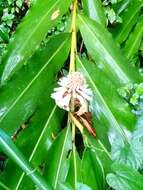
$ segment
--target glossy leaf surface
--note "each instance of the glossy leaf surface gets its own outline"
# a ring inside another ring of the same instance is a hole
[[[43,49],[37,52],[29,61],[30,63],[21,70],[21,73],[17,74],[13,80],[9,82],[8,86],[1,89],[0,100],[0,127],[4,129],[12,135],[20,125],[23,124],[26,119],[35,111],[36,107],[40,102],[42,97],[42,93],[46,93],[45,89],[47,89],[46,85],[47,86],[53,84],[55,77],[55,75],[59,70],[62,66],[64,62],[67,58],[69,51],[69,44],[70,36],[67,34],[61,34],[63,35],[56,36],[49,40],[47,46]],[[50,49],[48,48],[50,45]],[[53,72],[47,72],[52,71]],[[11,96],[8,95],[11,94]]]
[[[120,49],[116,45],[113,39],[110,34],[103,26],[98,23],[94,21],[94,22],[90,19],[83,15],[79,15],[79,25],[80,29],[84,42],[89,54],[94,60],[98,67],[99,68],[105,73],[116,86],[117,88],[127,83],[132,82],[137,82],[141,81],[139,74],[135,68],[133,70],[130,65],[129,67],[125,56],[122,53]]]
[[[18,164],[28,175],[33,181],[35,184],[36,185],[42,190],[48,190],[52,189],[44,179],[40,176],[38,172],[33,172],[33,168],[32,167],[24,157],[14,144],[9,136],[2,130],[0,130],[0,147],[7,155],[8,156]]]
[[[5,66],[4,69],[1,79],[2,84],[18,69],[24,64],[26,63],[29,58],[39,46],[40,43],[44,38],[49,29],[50,29],[56,24],[58,19],[67,11],[70,5],[71,1],[62,0],[41,0],[36,0],[21,24],[18,27],[16,32],[7,49],[7,51],[3,58],[3,65]]]
[[[133,31],[130,35],[128,40],[126,41],[124,50],[126,54],[128,59],[130,59],[134,57],[136,55],[137,55],[142,39],[143,35],[143,15],[139,20],[134,30]]]
[[[70,126],[66,126],[68,127],[62,131],[56,139],[55,141],[48,152],[47,163],[47,165],[45,169],[44,175],[47,181],[52,185],[54,189],[58,188],[58,185],[61,183],[65,182],[67,174],[68,174],[69,163],[67,159],[68,153],[71,148],[72,148],[71,131],[71,130]]]
[[[106,75],[98,68],[96,66],[94,63],[81,59],[77,58],[78,70],[82,72],[86,77],[89,83],[94,95],[94,98],[92,102],[91,108],[93,112],[101,123],[104,123],[104,127],[107,126],[115,129],[121,134],[124,136],[123,131],[123,126],[126,127],[131,130],[134,126],[135,121],[136,123],[136,119],[134,116],[130,111],[130,109],[128,105],[120,98],[114,86],[110,81]],[[100,139],[102,136],[100,131],[99,136]],[[102,140],[104,141],[105,136]],[[112,98],[112,103],[111,101]]]
[[[71,154],[69,160],[70,158],[70,164],[69,171],[67,177],[66,182],[72,186],[70,187],[76,188],[74,189],[78,189],[78,182],[81,182],[81,160],[76,149],[75,145],[73,145]]]
[[[124,42],[128,36],[133,27],[137,21],[137,19],[141,10],[141,8],[143,5],[143,4],[142,0],[131,0],[128,6],[124,11],[121,17],[122,19],[122,23],[118,24],[118,25],[113,33],[113,35],[116,40],[116,42],[120,44]]]
[[[50,101],[46,102],[45,100],[45,102],[48,108],[46,109],[42,109],[44,108],[42,105],[40,112],[36,117],[35,115],[34,121],[28,126],[27,130],[23,131],[23,133],[19,135],[19,137],[17,141],[17,144],[22,148],[23,152],[27,146],[27,156],[29,160],[36,168],[43,164],[47,162],[48,151],[52,144],[54,140],[52,136],[57,135],[60,129],[60,122],[61,124],[63,118],[63,114],[61,110],[57,109],[58,108],[54,105],[49,105]],[[15,190],[19,189],[24,189],[25,185],[30,189],[34,188],[32,183],[28,180],[27,176],[24,176],[24,173],[21,173],[18,177],[16,176]],[[26,138],[29,134],[33,134],[30,137],[32,143],[26,142],[22,139],[26,139]],[[43,111],[46,113],[44,117],[41,115],[44,115]],[[43,120],[41,121],[39,123],[39,120]],[[48,115],[46,112],[49,112]],[[41,129],[40,129],[42,126],[42,132]]]
[[[103,181],[104,175],[104,170],[102,170],[102,167],[100,162],[97,161],[99,161],[96,156],[95,152],[92,150],[87,148],[84,153],[81,164],[81,171],[83,183],[87,184],[92,189],[99,190],[103,190],[104,188],[104,179]],[[89,171],[89,172],[86,171],[90,170]]]
[[[104,26],[106,25],[106,19],[103,7],[102,6],[102,2],[99,0],[83,0],[83,9],[86,14],[92,19],[100,23]]]

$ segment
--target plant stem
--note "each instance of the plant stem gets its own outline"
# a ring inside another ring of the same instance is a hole
[[[76,22],[77,6],[77,0],[75,0],[73,6],[73,13],[72,18],[71,33],[72,33],[71,46],[70,62],[70,66],[69,71],[70,73],[75,71],[76,70],[75,65],[75,59],[77,51],[77,46],[76,31]]]
[[[73,4],[73,10],[72,21],[71,30],[72,36],[71,43],[71,47],[70,62],[69,73],[77,71],[76,70],[75,61],[77,50],[77,46],[76,29],[76,21],[77,5],[77,0],[75,0]],[[72,149],[74,157],[74,169],[75,173],[74,180],[74,185],[76,189],[77,178],[76,171],[76,160],[75,153],[76,155],[75,140],[75,125],[71,119],[70,122],[71,120],[72,134]],[[72,98],[71,103],[71,110],[74,111],[74,101]],[[70,119],[70,114],[72,113],[69,113],[69,117]]]

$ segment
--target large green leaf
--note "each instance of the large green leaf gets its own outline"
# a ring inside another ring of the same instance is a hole
[[[70,164],[69,171],[67,177],[66,182],[72,186],[70,187],[74,187],[72,188],[77,189],[78,182],[81,182],[81,170],[80,172],[81,161],[79,157],[78,152],[77,153],[76,148],[74,144],[73,143],[72,153],[71,151],[70,160]]]
[[[133,31],[130,35],[128,39],[125,44],[124,50],[126,54],[128,59],[130,59],[134,57],[136,55],[137,55],[142,39],[143,35],[143,15],[139,20],[134,30]]]
[[[58,70],[59,70],[63,63],[60,57],[56,57],[58,54],[52,47],[50,44],[53,44],[57,51],[60,50],[60,55],[64,57],[62,59],[66,59],[67,56],[64,51],[62,51],[61,47],[57,49],[58,44],[61,45],[60,43],[66,43],[63,47],[67,48],[67,54],[68,54],[69,45],[66,45],[70,42],[68,41],[69,35],[60,35],[53,38],[47,45],[51,46],[51,52],[55,53],[55,60],[51,61],[51,67],[48,67],[45,72],[41,73],[44,77],[37,79],[41,81],[40,85],[43,86],[44,90],[40,91],[40,101],[37,108],[29,122],[28,127],[21,132],[18,136],[16,142],[26,156],[32,163],[36,168],[44,162],[47,156],[47,152],[53,140],[52,133],[54,136],[58,132],[63,115],[62,111],[56,108],[53,101],[50,97],[50,95],[53,90],[54,86],[55,76]],[[4,182],[7,182],[8,174],[11,170],[15,172],[15,175],[12,176],[9,181],[9,184],[12,189],[16,189],[19,185],[19,189],[24,190],[25,186],[30,189],[35,188],[29,179],[25,175],[24,179],[22,173],[12,162],[8,162],[4,171],[1,176]],[[49,58],[48,57],[47,47],[44,51],[42,50],[40,51],[38,56],[36,56],[33,63],[37,63],[36,65],[34,64],[31,71],[38,71],[43,65],[39,66],[39,60],[44,66]],[[17,120],[10,120],[9,122],[15,122],[15,125]],[[13,117],[17,117],[17,113],[14,113]],[[19,109],[23,109],[22,106],[19,105]],[[57,58],[60,62],[56,62]],[[52,72],[48,72],[50,68]],[[29,75],[32,72],[28,72]],[[20,81],[20,85],[23,81]],[[44,58],[42,60],[41,56]],[[31,95],[28,97],[31,98]],[[38,58],[38,62],[36,61]],[[54,63],[56,64],[54,67]],[[32,78],[28,78],[31,80]],[[37,91],[37,89],[34,90]],[[44,53],[45,50],[45,55]]]
[[[48,190],[52,189],[48,183],[44,180],[36,170],[34,172],[34,169],[24,157],[23,155],[16,146],[8,135],[1,129],[0,130],[0,147],[4,152],[8,156],[22,168],[22,169],[31,179],[35,185],[36,185],[42,190]]]
[[[133,70],[131,66],[129,66],[127,61],[125,57],[122,53],[120,49],[116,45],[110,33],[103,26],[96,22],[83,15],[78,15],[79,21],[79,25],[82,36],[88,52],[89,54],[96,63],[98,67],[99,68],[105,73],[116,86],[116,88],[117,88],[124,84],[131,82],[137,82],[141,81],[141,79],[138,72],[135,68]]]
[[[102,2],[99,0],[84,0],[82,1],[83,5],[83,9],[86,14],[92,19],[100,23],[105,26],[106,24],[106,19],[103,7],[102,6]]]
[[[139,190],[143,189],[143,176],[133,169],[125,165],[120,164],[116,163],[115,162],[112,166],[113,173],[107,175],[107,181],[108,183],[113,189],[118,190]]]
[[[53,27],[57,22],[58,19],[67,11],[69,6],[70,6],[71,1],[63,0],[41,0],[36,0],[26,16],[17,29],[17,30],[9,45],[8,46],[6,54],[4,56],[2,61],[4,66],[5,66],[4,69],[1,80],[2,84],[19,68],[25,63],[38,47],[40,43],[44,38],[49,29]]]
[[[116,42],[118,42],[120,44],[125,41],[133,27],[137,21],[137,19],[139,15],[141,8],[143,5],[143,4],[142,0],[131,0],[131,1],[128,6],[124,11],[122,15],[121,14],[122,22],[123,23],[118,24],[118,25],[115,29],[113,33],[114,38],[115,36]]]
[[[18,141],[17,144],[22,148],[23,152],[27,146],[27,152],[29,160],[36,168],[44,163],[46,163],[47,159],[46,159],[48,155],[48,151],[51,146],[53,142],[52,134],[53,135],[57,135],[58,131],[60,130],[61,124],[63,118],[63,114],[62,113],[57,107],[53,105],[52,110],[49,107],[48,110],[50,110],[47,121],[45,121],[45,117],[43,118],[42,119],[41,115],[44,114],[42,110],[41,111],[40,117],[35,118],[35,121],[31,123],[30,127],[29,125],[26,131],[23,131],[23,133],[19,135]],[[25,177],[23,172],[22,174],[17,177],[16,178],[15,186],[15,190],[20,189],[18,190],[22,189],[23,190],[25,186],[30,189],[34,188],[33,184],[30,184],[29,180],[28,179],[26,175]],[[32,142],[30,147],[30,143],[25,140],[27,135],[34,133],[35,129],[36,126],[36,130],[35,134],[30,137]],[[44,120],[44,122],[40,123],[37,121],[40,119]],[[43,127],[42,131],[39,129],[38,129],[40,126]],[[40,125],[38,124],[44,124],[44,126]],[[43,111],[47,112],[46,109]],[[36,133],[36,138],[35,136]]]
[[[105,179],[104,173],[104,169],[102,168],[102,164],[101,164],[96,156],[95,152],[91,149],[87,148],[84,152],[81,164],[81,168],[82,182],[87,185],[92,188],[90,189],[99,190],[103,190],[105,187],[105,183],[104,179]]]
[[[43,165],[43,163],[46,163],[47,153],[54,139],[53,138],[53,134],[55,137],[60,129],[63,117],[63,113],[62,110],[56,108],[56,107],[52,99],[46,97],[50,97],[50,92],[48,93],[46,92],[43,96],[43,103],[39,107],[35,114],[31,119],[27,127],[19,133],[16,139],[16,144],[26,156],[27,160],[29,160],[35,168],[39,168],[40,165]],[[5,170],[1,173],[0,178],[4,183],[7,183],[7,179],[9,178],[9,174],[12,170],[15,174],[14,176],[13,174],[9,180],[9,184],[8,184],[11,189],[25,190],[26,188],[31,189],[35,189],[33,184],[26,175],[22,174],[22,172],[14,163],[9,160],[6,165],[6,166]],[[49,91],[51,90],[48,87]]]
[[[133,129],[135,124],[136,120],[135,116],[130,112],[130,108],[129,107],[122,98],[120,98],[114,86],[110,81],[108,77],[93,63],[83,59],[81,60],[78,56],[77,58],[77,66],[78,70],[82,72],[85,76],[93,92],[93,99],[91,104],[91,108],[92,112],[96,115],[97,119],[98,120],[103,124],[103,128],[101,129],[100,125],[97,129],[97,135],[104,143],[105,141],[105,134],[102,138],[102,132],[103,134],[106,127],[113,128],[119,132],[124,139],[125,135],[123,131],[123,127],[127,127],[129,130]],[[99,126],[95,122],[95,126]],[[107,135],[107,130],[106,133]]]
[[[42,93],[46,94],[47,90],[53,83],[56,75],[59,70],[62,66],[68,55],[70,46],[69,42],[70,40],[69,34],[61,34],[50,39],[45,48],[41,50],[36,52],[36,54],[28,61],[32,64],[29,64],[23,68],[20,73],[19,73],[9,82],[7,86],[0,89],[1,93],[0,94],[0,127],[4,129],[12,135],[20,125],[24,123],[24,122],[35,110],[37,106],[42,100]],[[52,88],[51,91],[52,93]]]
[[[58,186],[61,184],[59,183],[64,183],[66,179],[68,173],[69,165],[68,158],[67,160],[68,153],[71,149],[72,148],[71,129],[69,124],[58,136],[48,152],[47,162],[47,166],[45,168],[44,172],[44,176],[48,182],[52,185],[54,189],[58,189]]]

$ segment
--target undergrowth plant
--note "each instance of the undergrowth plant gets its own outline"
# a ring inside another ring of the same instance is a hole
[[[1,0],[0,5],[0,55],[1,59],[0,70],[0,190],[113,190],[143,190],[143,79],[143,0],[137,0],[30,0]]]

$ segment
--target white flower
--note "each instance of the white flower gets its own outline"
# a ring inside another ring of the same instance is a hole
[[[56,104],[61,108],[66,109],[64,110],[70,111],[70,107],[71,99],[79,102],[80,108],[77,112],[78,115],[82,115],[84,113],[88,111],[88,101],[89,103],[92,99],[92,91],[89,89],[83,76],[80,72],[72,72],[72,73],[67,75],[67,76],[60,79],[58,83],[61,86],[59,87],[54,89],[54,93],[51,94],[51,96],[54,100],[55,99]]]

